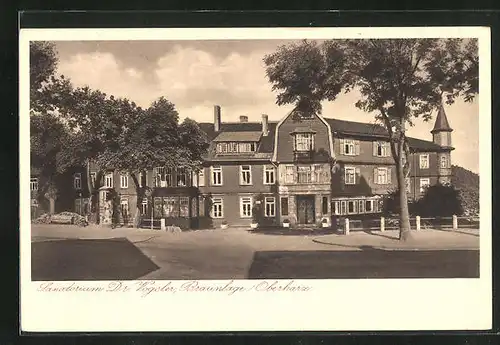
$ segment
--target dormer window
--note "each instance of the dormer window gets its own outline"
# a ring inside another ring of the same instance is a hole
[[[296,128],[291,134],[293,137],[293,150],[296,152],[310,152],[314,151],[314,140],[315,132],[308,128]]]
[[[257,145],[255,142],[247,142],[243,143],[239,142],[221,142],[216,144],[216,153],[219,154],[228,154],[249,153],[253,153],[256,151]]]
[[[294,150],[303,152],[304,151],[312,151],[314,148],[314,137],[312,133],[296,133],[295,136],[295,145]]]

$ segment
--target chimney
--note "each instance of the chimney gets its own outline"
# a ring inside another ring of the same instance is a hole
[[[242,115],[240,115],[239,120],[240,118],[240,123],[244,123],[248,122],[248,116]]]
[[[268,115],[264,114],[262,114],[262,130],[263,136],[267,136],[269,131],[268,128]]]
[[[214,105],[214,130],[215,132],[219,132],[221,128],[221,107],[218,105]]]

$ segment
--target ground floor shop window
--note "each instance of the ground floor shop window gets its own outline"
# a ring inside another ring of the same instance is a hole
[[[362,214],[378,213],[381,208],[379,205],[380,199],[376,198],[364,199],[356,199],[352,198],[354,199],[336,200],[332,201],[334,215],[339,215]]]
[[[156,218],[174,218],[178,217],[187,218],[190,216],[189,207],[189,197],[185,196],[170,196],[166,197],[153,197],[153,216]],[[147,211],[147,199],[144,206],[143,202],[143,208],[146,213]]]

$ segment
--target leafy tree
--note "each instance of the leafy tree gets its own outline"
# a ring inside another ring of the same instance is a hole
[[[457,39],[377,39],[355,40],[327,40],[320,44],[308,41],[279,47],[276,52],[264,57],[267,75],[274,91],[278,91],[276,104],[295,104],[297,111],[321,113],[321,101],[333,101],[341,92],[360,91],[361,99],[354,105],[368,113],[373,113],[374,117],[385,126],[390,140],[392,156],[396,164],[397,181],[400,194],[400,240],[406,241],[411,238],[407,195],[405,191],[405,177],[409,170],[408,147],[406,136],[407,127],[412,125],[416,119],[430,120],[432,111],[438,108],[443,100],[451,104],[459,96],[470,102],[477,92],[476,82],[478,71],[475,63],[478,53],[473,43]]]
[[[130,121],[127,129],[120,132],[116,140],[119,146],[107,145],[102,156],[102,165],[108,167],[127,172],[134,182],[137,198],[137,206],[134,221],[135,226],[140,225],[140,202],[146,193],[146,187],[139,184],[138,173],[152,169],[158,166],[163,166],[171,168],[181,167],[197,172],[201,166],[202,158],[208,147],[208,141],[205,134],[193,120],[186,119],[179,125],[179,116],[174,105],[163,97],[157,100],[147,109],[137,111],[137,117]]]
[[[452,168],[452,184],[456,189],[460,191],[461,204],[463,208],[465,215],[477,215],[479,212],[479,176],[471,171],[459,166],[453,165]]]
[[[436,184],[432,186],[427,187],[423,196],[417,201],[416,208],[418,215],[425,217],[447,217],[455,215],[462,215],[463,211],[461,203],[460,192],[451,185]]]

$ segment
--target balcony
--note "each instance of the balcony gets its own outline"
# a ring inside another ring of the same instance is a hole
[[[301,150],[295,150],[293,151],[294,157],[294,161],[300,162],[299,161],[303,162],[312,161],[314,157],[314,151],[312,150],[305,150],[307,151]]]

